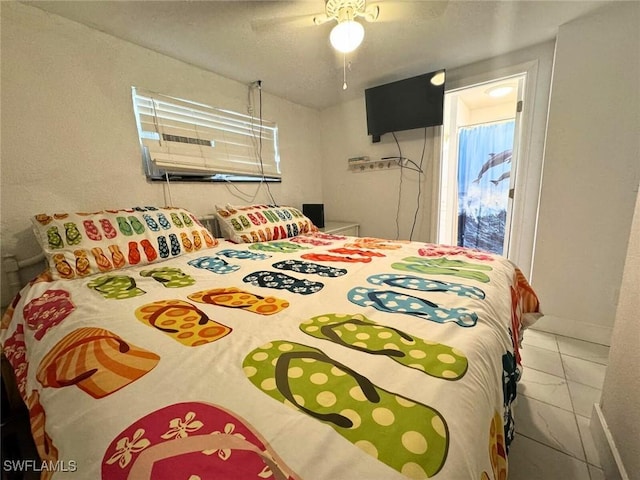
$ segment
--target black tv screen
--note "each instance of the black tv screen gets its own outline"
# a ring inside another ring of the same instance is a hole
[[[386,133],[440,125],[443,125],[444,81],[444,70],[437,71],[374,87],[365,90],[365,94],[368,134],[373,136],[376,142],[380,136]],[[442,74],[435,79],[435,85],[432,81],[437,74]]]

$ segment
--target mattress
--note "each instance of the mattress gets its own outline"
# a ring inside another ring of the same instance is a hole
[[[215,246],[153,264],[71,279],[56,279],[45,272],[23,289],[3,317],[0,335],[3,351],[15,370],[20,392],[29,409],[33,434],[43,462],[34,466],[46,478],[164,478],[192,480],[209,478],[368,479],[504,479],[508,469],[508,448],[514,433],[513,403],[520,371],[518,347],[523,315],[539,311],[537,297],[518,268],[503,257],[458,247],[317,233],[274,241],[238,244],[220,239]]]

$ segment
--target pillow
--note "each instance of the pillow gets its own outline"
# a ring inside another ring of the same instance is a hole
[[[216,216],[224,237],[229,240],[236,243],[249,243],[282,239],[318,231],[317,227],[299,210],[293,207],[269,205],[261,205],[239,206],[226,205],[226,207],[216,206]]]
[[[54,279],[71,279],[134,266],[155,263],[190,252],[217,245],[217,241],[195,216],[186,210],[173,207],[156,208],[148,206],[117,210],[107,210],[91,213],[63,213],[35,215],[32,219],[34,233],[45,255]]]

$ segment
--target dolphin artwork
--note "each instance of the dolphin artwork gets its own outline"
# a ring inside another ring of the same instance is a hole
[[[490,180],[493,184],[497,186],[501,181],[505,179],[510,177],[510,170],[505,172],[496,180]]]
[[[484,174],[491,168],[506,162],[510,162],[512,158],[512,148],[504,151],[497,154],[493,153],[489,154],[490,158],[485,162],[480,171],[476,180],[473,181],[473,183],[478,183]]]

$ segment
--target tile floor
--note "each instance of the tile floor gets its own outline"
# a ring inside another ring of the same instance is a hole
[[[589,428],[592,406],[599,401],[604,379],[609,347],[535,330],[528,330],[524,332],[522,353],[523,375],[518,387],[517,403],[515,407],[516,437],[510,448],[509,461],[509,480],[605,480]]]

